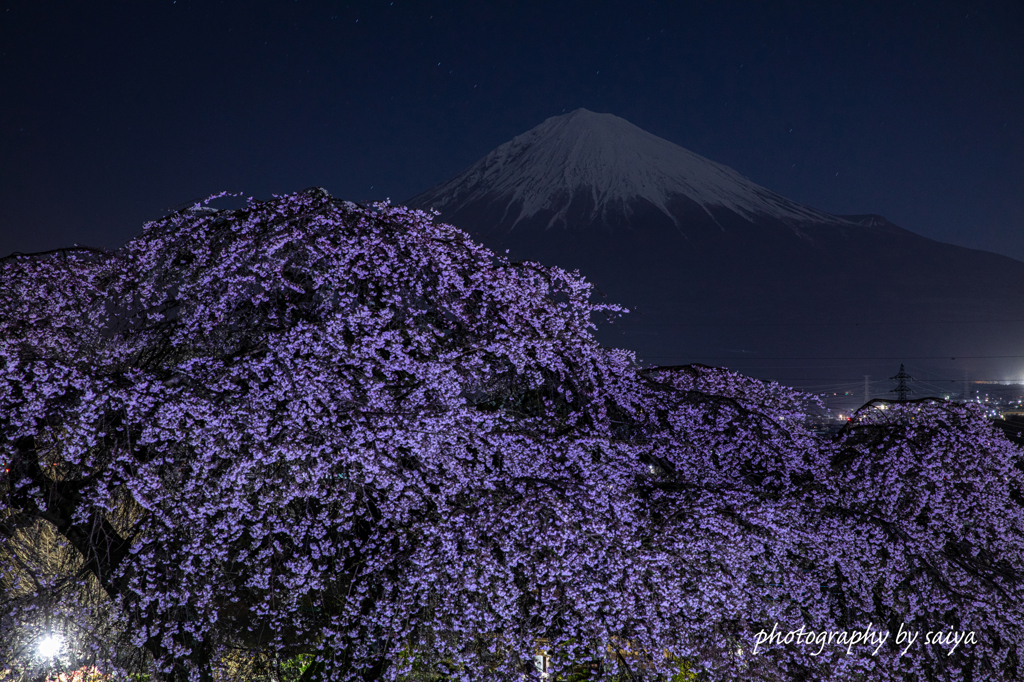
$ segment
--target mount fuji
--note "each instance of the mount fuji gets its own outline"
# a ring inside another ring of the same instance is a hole
[[[439,219],[461,228],[497,252],[581,272],[611,301],[625,305],[632,313],[598,332],[602,343],[634,349],[643,362],[661,365],[704,362],[781,380],[808,381],[893,373],[901,358],[931,376],[1024,375],[1024,359],[998,356],[1024,356],[1024,263],[997,254],[941,243],[900,228],[878,215],[838,216],[799,204],[754,183],[736,171],[651,134],[618,117],[580,109],[551,119],[502,145],[460,174],[407,201],[409,206],[440,211]]]

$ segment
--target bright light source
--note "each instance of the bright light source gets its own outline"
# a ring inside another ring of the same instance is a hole
[[[41,657],[46,658],[51,658],[57,655],[62,647],[62,643],[59,637],[51,634],[41,640],[38,646],[38,652]]]

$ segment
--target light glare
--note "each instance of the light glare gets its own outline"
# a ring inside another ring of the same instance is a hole
[[[46,658],[50,658],[57,655],[61,648],[61,641],[59,637],[51,634],[44,638],[38,645],[38,651],[41,657]]]

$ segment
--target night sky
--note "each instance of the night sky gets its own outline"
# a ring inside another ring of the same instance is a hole
[[[52,2],[2,0],[0,9],[0,255],[82,244],[115,248],[167,210],[226,189],[262,198],[318,185],[347,200],[406,199],[464,169],[493,148],[551,116],[582,107],[616,115],[726,166],[787,197],[833,213],[879,213],[907,229],[936,239],[1024,258],[1024,2],[991,2],[691,3],[595,2],[253,2]]]

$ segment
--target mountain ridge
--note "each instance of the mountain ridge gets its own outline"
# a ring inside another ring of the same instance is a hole
[[[753,350],[729,366],[757,374],[749,355],[862,356],[868,353],[961,357],[1022,354],[1012,338],[1024,338],[1024,324],[999,326],[1000,334],[963,325],[935,331],[936,320],[1024,320],[1024,303],[1017,294],[1024,286],[1024,263],[1002,255],[948,244],[913,233],[876,214],[838,216],[798,204],[747,179],[735,171],[646,132],[615,116],[579,110],[550,119],[490,152],[465,171],[407,201],[411,207],[439,209],[441,220],[459,227],[496,252],[580,272],[612,300],[636,311],[615,326],[598,331],[602,343],[633,348],[644,361],[678,364],[719,355],[722,348]],[[895,326],[831,329],[852,315],[858,319],[892,320]],[[779,325],[778,330],[748,329],[743,325]]]
[[[566,213],[580,191],[590,195],[592,206],[588,219],[601,218],[609,209],[630,212],[630,202],[645,201],[677,223],[668,203],[683,198],[704,208],[725,207],[749,217],[766,214],[788,222],[843,222],[837,216],[793,202],[749,180],[734,170],[656,136],[616,116],[579,109],[568,114],[547,118],[543,123],[501,145],[460,174],[407,201],[411,205],[430,204],[443,211],[449,205],[474,201],[484,192],[503,195],[509,208],[518,207],[518,215],[503,214],[499,223],[512,228],[546,208],[556,207],[546,227],[567,226]]]

